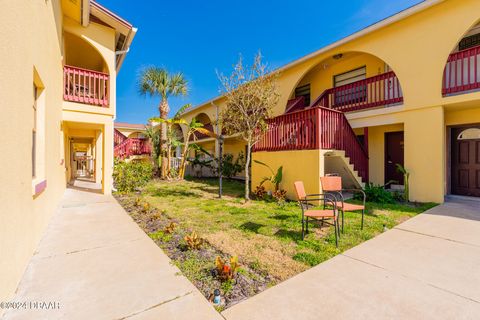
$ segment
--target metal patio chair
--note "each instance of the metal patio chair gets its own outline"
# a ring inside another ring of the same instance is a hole
[[[319,220],[323,223],[334,226],[335,230],[335,243],[338,248],[338,239],[340,235],[340,231],[338,221],[338,214],[335,196],[327,194],[306,194],[303,182],[298,180],[294,185],[299,204],[302,210],[302,240],[304,239],[305,233],[308,233],[308,226],[309,218],[315,220]],[[319,201],[324,204],[324,209],[316,210],[318,209],[312,209],[317,201]],[[327,220],[333,220],[333,223]]]
[[[365,205],[366,199],[366,195],[364,191],[360,189],[343,189],[342,186],[341,176],[326,176],[324,177],[320,177],[321,184],[323,192],[327,194],[332,194],[336,195],[336,199],[338,200],[337,205],[338,210],[341,211],[342,223],[342,233],[344,230],[344,212],[346,211],[350,212],[357,211],[362,211],[361,224],[361,228],[363,231],[364,221]],[[363,204],[361,205],[354,204],[348,203],[344,201],[343,192],[361,193],[363,196]]]

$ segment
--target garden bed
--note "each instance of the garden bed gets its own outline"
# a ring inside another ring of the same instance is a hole
[[[223,303],[220,309],[226,308],[261,291],[326,260],[380,233],[433,206],[433,204],[393,204],[383,205],[368,203],[364,229],[360,230],[360,214],[346,212],[345,217],[345,232],[339,240],[339,247],[335,248],[335,240],[333,228],[312,227],[310,233],[301,241],[301,212],[296,202],[287,202],[281,205],[273,201],[253,200],[245,204],[242,195],[244,184],[238,181],[224,181],[224,198],[218,199],[217,181],[212,179],[196,180],[176,182],[152,181],[145,186],[142,191],[116,195],[117,199],[138,224],[165,252],[192,283],[210,300],[215,289],[220,289]],[[225,261],[238,256],[240,267],[233,280],[221,280],[216,272],[215,260],[218,256]],[[194,231],[203,241],[199,249],[190,249],[184,237],[190,235]]]

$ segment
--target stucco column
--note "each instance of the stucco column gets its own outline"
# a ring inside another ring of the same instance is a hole
[[[104,194],[111,194],[112,190],[113,182],[112,173],[113,175],[114,155],[114,144],[113,139],[114,133],[114,129],[113,118],[111,121],[107,121],[104,126],[103,148],[104,156],[103,158],[104,164],[103,188]]]
[[[101,130],[95,132],[95,148],[94,152],[95,156],[95,182],[97,183],[101,183],[102,179],[102,154],[103,154],[102,150],[102,146],[103,134]]]
[[[444,111],[442,106],[439,106],[406,113],[404,125],[405,163],[405,167],[410,173],[410,201],[435,202],[442,203],[444,199],[445,169],[445,136]]]

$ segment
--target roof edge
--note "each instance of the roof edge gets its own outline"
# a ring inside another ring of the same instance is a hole
[[[282,71],[297,65],[316,56],[352,41],[375,31],[390,25],[415,14],[445,1],[446,0],[425,0],[415,5],[411,6],[392,15],[380,20],[357,31],[352,34],[310,53],[299,58],[285,65],[274,70],[275,71]],[[225,96],[222,94],[193,107],[184,113],[188,113],[209,104],[211,104]]]

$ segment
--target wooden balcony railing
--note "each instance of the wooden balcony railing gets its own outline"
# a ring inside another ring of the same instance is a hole
[[[343,113],[335,110],[321,107],[315,107],[292,113],[282,115],[268,120],[268,127],[267,131],[253,149],[255,151],[271,151],[294,150],[322,149],[337,150],[341,150],[345,151],[345,155],[350,158],[352,164],[364,181],[368,181],[368,155],[358,139]]]
[[[123,159],[127,158],[133,155],[140,155],[151,154],[151,147],[149,142],[147,139],[135,138],[128,138],[114,148],[114,156]]]
[[[64,68],[64,100],[69,101],[105,107],[109,106],[109,99],[108,95],[109,91],[109,75],[105,73],[65,65]]]
[[[119,131],[120,130],[114,129],[114,146],[116,146],[121,143],[127,139],[128,138]]]
[[[480,46],[476,46],[471,48],[454,53],[450,55],[445,66],[442,93],[444,95],[459,93],[480,88]]]
[[[403,102],[403,93],[398,79],[394,72],[388,72],[348,84],[325,90],[312,104],[312,107],[320,106],[344,112],[355,111],[381,106],[386,106]]]

